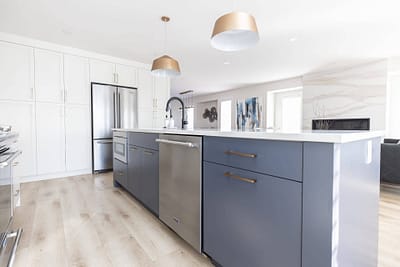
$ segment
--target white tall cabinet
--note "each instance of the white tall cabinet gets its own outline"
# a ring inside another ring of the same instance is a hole
[[[22,177],[22,181],[57,177],[91,172],[91,164],[91,82],[96,82],[138,88],[138,107],[139,127],[162,127],[165,111],[165,104],[169,96],[169,80],[152,76],[149,69],[141,64],[117,59],[113,62],[108,62],[113,59],[107,56],[90,57],[90,52],[72,54],[73,49],[64,50],[56,45],[49,47],[35,47],[35,42],[30,42],[26,45],[18,40],[10,42],[0,40],[0,120],[0,124],[8,124],[13,126],[13,130],[19,132],[19,146],[23,152],[18,161],[19,163],[15,168],[15,176]]]
[[[17,160],[18,164],[14,170],[14,175],[21,177],[34,175],[36,172],[36,135],[35,112],[35,102],[20,102],[4,101],[0,100],[0,123],[7,125],[12,125],[13,131],[19,132],[18,146],[23,152]]]
[[[75,104],[90,105],[90,89],[89,66],[89,60],[84,57],[75,56],[71,55],[64,55],[64,67],[65,103],[68,104]]]
[[[65,133],[66,149],[65,153],[66,157],[66,170],[70,172],[78,170],[89,169],[91,168],[91,134],[90,127],[91,123],[90,118],[90,107],[85,105],[74,105],[66,105],[65,110],[65,125],[66,129]]]
[[[48,103],[36,103],[36,120],[37,142],[37,175],[56,173],[61,172],[65,172],[65,137],[64,114],[64,107],[62,104]]]
[[[35,55],[34,53],[35,63],[35,67],[34,71],[35,83],[36,101],[56,103],[63,103],[64,101],[63,61],[63,54],[45,50],[35,49]]]
[[[170,82],[168,78],[160,77],[156,77],[152,75],[148,70],[143,69],[139,70],[138,81],[138,99],[139,103],[138,108],[138,122],[140,128],[160,128],[164,126],[165,114],[166,116],[165,108],[166,103],[170,95]]]
[[[1,81],[0,99],[7,100],[32,101],[34,100],[34,59],[33,48],[20,45],[12,44],[0,41],[0,83]]]

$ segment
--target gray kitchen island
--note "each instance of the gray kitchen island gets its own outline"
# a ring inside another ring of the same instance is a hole
[[[228,132],[199,130],[143,129],[114,129],[114,134],[122,134],[127,140],[127,161],[125,165],[114,158],[114,176],[116,183],[122,185],[157,216],[159,215],[159,187],[164,174],[158,171],[158,166],[165,163],[161,145],[155,141],[161,136],[192,136],[201,137],[201,146],[180,145],[179,149],[200,149],[201,167],[198,172],[200,196],[199,217],[200,251],[212,259],[215,264],[225,266],[318,267],[377,266],[379,185],[381,132],[344,132],[332,131],[289,133],[263,132]],[[180,215],[171,220],[179,225],[177,229],[191,223],[193,219]],[[162,146],[173,146],[180,143],[181,138],[170,138],[170,142]],[[175,231],[185,239],[185,231]],[[171,158],[179,162],[175,166],[185,159]],[[174,178],[173,169],[168,177]],[[170,156],[179,155],[175,150]]]

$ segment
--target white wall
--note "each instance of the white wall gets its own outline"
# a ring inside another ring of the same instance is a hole
[[[284,89],[291,88],[300,87],[302,86],[302,82],[300,77],[299,77],[277,81],[254,85],[237,89],[220,92],[212,94],[203,95],[195,96],[194,101],[195,109],[197,109],[197,105],[198,103],[216,100],[218,103],[218,114],[222,113],[220,105],[221,101],[226,100],[232,100],[232,129],[236,128],[235,127],[235,110],[236,100],[242,100],[251,97],[259,97],[263,106],[262,125],[265,129],[266,125],[266,115],[267,93],[268,91]],[[194,126],[195,128],[199,127],[195,115],[195,119]],[[219,119],[218,124],[219,126]]]
[[[388,83],[387,100],[387,130],[386,132],[388,137],[400,138],[400,58],[396,58],[389,61]]]
[[[310,129],[314,118],[371,118],[371,129],[376,130],[385,130],[386,124],[387,60],[382,60],[363,64],[336,69],[321,71],[303,76],[303,129]]]

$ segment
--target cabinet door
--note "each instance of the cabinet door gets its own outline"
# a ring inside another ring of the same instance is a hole
[[[115,83],[115,64],[108,62],[97,60],[90,59],[90,78],[91,82],[96,82],[100,83],[113,84]]]
[[[158,170],[159,156],[158,151],[153,150],[144,148],[141,149],[142,153],[142,169],[140,179],[140,200],[154,213],[158,215],[159,197],[159,174]]]
[[[129,192],[137,198],[140,199],[141,195],[140,186],[141,173],[142,167],[141,148],[137,147],[138,146],[129,145],[128,152],[128,175],[127,188]]]
[[[168,101],[170,94],[170,79],[167,77],[154,77],[154,98],[155,100],[154,107],[159,110],[165,109],[166,105],[167,100]]]
[[[116,65],[116,81],[118,85],[132,87],[137,87],[137,70],[135,67],[117,64]]]
[[[63,56],[62,54],[40,49],[35,49],[35,78],[36,100],[39,101],[57,103],[62,103],[64,100],[64,94],[63,71]]]
[[[139,108],[138,111],[138,127],[141,128],[150,128],[154,127],[153,124],[153,109],[151,108],[146,108],[148,109],[143,108]]]
[[[65,102],[69,104],[83,104],[90,105],[90,93],[89,70],[89,62],[87,58],[69,55],[64,55],[64,71],[65,93]]]
[[[45,103],[37,103],[36,112],[37,142],[37,174],[43,174],[61,172],[65,171],[65,138],[64,115],[64,106],[59,104]]]
[[[19,149],[21,149],[23,153],[17,158],[18,165],[14,168],[14,173],[16,177],[32,176],[36,175],[36,143],[35,120],[35,107],[34,103],[12,102],[0,102],[0,120],[2,124],[8,125],[12,125],[12,130],[18,132],[19,136],[17,145]]]
[[[91,151],[90,118],[90,111],[89,106],[75,105],[67,105],[65,108],[65,116],[66,138],[66,170],[71,171],[82,170],[91,168]]]
[[[113,162],[113,178],[121,185],[126,188],[127,186],[127,165],[124,163],[116,159],[114,159]]]
[[[165,110],[161,109],[159,109],[153,112],[153,128],[163,128],[165,125],[166,114],[167,114]],[[174,120],[175,126],[180,127],[181,127],[181,121],[175,121]]]
[[[268,266],[291,267],[301,266],[302,187],[301,183],[212,163],[204,162],[203,191],[203,248],[206,253],[221,265],[233,267],[246,266],[261,267]],[[247,179],[254,179],[256,183],[251,183]]]
[[[154,89],[153,82],[154,78],[151,74],[149,70],[141,69],[138,72],[138,107],[141,108],[149,109],[153,109],[153,105]]]
[[[4,42],[0,42],[0,82],[1,86],[0,95],[0,99],[5,100],[25,100],[29,101],[34,99],[34,77],[33,48]]]

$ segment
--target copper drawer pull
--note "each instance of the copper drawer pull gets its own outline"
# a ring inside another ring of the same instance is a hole
[[[233,155],[242,157],[251,158],[256,158],[257,155],[255,154],[244,153],[235,151],[228,150],[228,151],[223,152],[228,155]]]
[[[258,181],[256,179],[252,179],[243,177],[236,175],[233,174],[229,172],[225,172],[224,175],[224,176],[239,180],[245,182],[253,184],[254,184]]]

